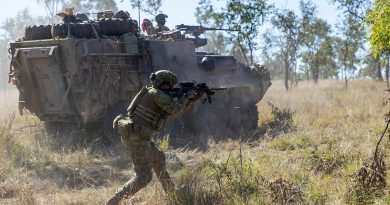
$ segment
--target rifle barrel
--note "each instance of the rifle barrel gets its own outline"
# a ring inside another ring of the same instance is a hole
[[[219,28],[209,28],[201,26],[195,26],[180,24],[182,25],[176,25],[176,29],[183,30],[196,30],[198,29],[206,31],[207,30],[212,30],[229,31],[235,31],[237,32],[238,30],[231,29]]]
[[[226,31],[236,31],[237,33],[238,30],[229,29],[219,28],[202,28],[205,30],[211,30]]]
[[[216,90],[214,91],[223,90],[227,90],[229,88],[210,88],[210,90]]]

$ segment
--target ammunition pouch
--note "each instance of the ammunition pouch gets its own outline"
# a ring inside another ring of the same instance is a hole
[[[118,132],[118,128],[117,130],[118,126],[118,122],[121,118],[125,117],[121,114],[117,116],[113,121],[113,129],[117,132]]]
[[[129,117],[124,115],[120,115],[116,117],[113,122],[113,127],[116,132],[122,136],[128,136],[132,133],[133,129],[133,120]]]

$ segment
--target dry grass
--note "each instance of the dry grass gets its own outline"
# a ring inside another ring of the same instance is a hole
[[[349,89],[344,89],[343,82],[333,81],[320,81],[318,85],[306,82],[300,84],[290,92],[285,92],[280,81],[275,82],[264,98],[258,105],[260,112],[259,126],[269,123],[273,118],[269,102],[280,108],[287,108],[294,112],[293,119],[295,129],[246,143],[231,141],[215,144],[211,142],[207,152],[192,150],[167,150],[178,156],[179,160],[170,160],[168,166],[178,185],[180,194],[173,196],[165,196],[155,176],[152,183],[130,200],[135,204],[331,204],[364,203],[366,199],[351,200],[348,194],[354,186],[351,176],[357,173],[367,159],[371,156],[384,125],[383,114],[389,109],[381,106],[385,96],[385,84],[362,80],[351,81]],[[48,145],[49,139],[45,136],[41,123],[33,116],[16,116],[9,133],[5,126],[0,126],[0,204],[102,204],[122,184],[132,176],[130,162],[126,155],[114,155],[84,149],[71,152],[52,151]],[[17,110],[15,93],[7,92],[0,108],[0,121],[7,125],[9,117]],[[373,196],[365,202],[380,204],[390,204],[389,184],[382,194]],[[390,142],[385,141],[381,150],[388,155]],[[390,160],[385,157],[385,161],[388,165]]]

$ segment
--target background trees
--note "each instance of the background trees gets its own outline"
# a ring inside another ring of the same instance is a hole
[[[2,65],[2,68],[0,72],[0,79],[2,83],[0,83],[1,87],[6,88],[7,86],[9,69],[8,69],[10,57],[8,51],[9,43],[20,38],[24,36],[24,30],[25,26],[39,23],[40,24],[44,24],[49,22],[49,18],[43,16],[35,17],[31,16],[29,9],[24,9],[16,14],[15,18],[7,18],[0,26],[1,33],[0,38],[0,65]]]
[[[94,11],[101,11],[108,10],[117,11],[118,9],[115,0],[67,0],[69,1],[63,0],[50,0],[53,1],[64,1],[63,6],[63,8],[70,7],[74,7],[77,12],[84,13]]]
[[[76,11],[80,13],[88,13],[92,11],[117,10],[117,6],[115,0],[36,0],[37,2],[45,8],[47,17],[51,21],[49,22],[54,23],[56,19],[56,14],[63,10],[64,8],[71,7],[75,8]]]
[[[275,15],[272,20],[272,25],[279,31],[277,36],[273,36],[278,48],[279,48],[280,56],[283,60],[284,68],[284,83],[286,90],[289,90],[289,79],[292,83],[294,79],[297,80],[296,74],[297,58],[299,47],[301,43],[303,34],[300,32],[301,26],[299,23],[298,17],[293,11],[289,10],[281,10],[275,12]],[[294,76],[291,75],[292,72],[294,72]]]
[[[363,42],[362,41],[363,35],[360,24],[357,18],[352,14],[347,14],[346,18],[343,19],[341,25],[337,27],[340,29],[339,36],[340,36],[337,40],[337,46],[338,60],[341,66],[341,75],[344,79],[346,88],[348,86],[348,82],[357,69],[357,65],[360,63],[361,59],[357,55],[357,53],[361,47]]]
[[[350,79],[357,77],[365,77],[380,80],[385,72],[387,80],[390,75],[389,57],[390,52],[377,42],[389,42],[388,35],[379,34],[379,30],[388,29],[384,27],[376,27],[376,23],[382,20],[381,25],[390,25],[387,13],[376,20],[389,7],[390,3],[380,0],[372,8],[372,2],[363,0],[329,0],[329,3],[336,5],[340,12],[337,24],[331,25],[325,20],[320,18],[317,13],[317,7],[314,1],[308,0],[303,0],[299,2],[300,7],[299,11],[276,8],[266,0],[257,2],[257,6],[251,1],[244,2],[230,0],[226,1],[226,7],[218,8],[209,0],[200,0],[196,13],[199,24],[219,27],[223,26],[239,30],[236,36],[232,33],[226,34],[217,33],[213,34],[212,46],[206,50],[222,47],[225,49],[214,49],[214,51],[236,55],[236,58],[249,65],[257,63],[263,63],[269,67],[274,78],[283,78],[286,90],[291,89],[292,85],[303,79],[312,80],[317,84],[319,79],[343,79],[347,88]],[[378,45],[368,52],[368,39]],[[366,38],[368,30],[372,33],[369,39]],[[241,55],[235,51],[239,45]],[[255,15],[251,15],[255,10],[259,12]],[[255,17],[259,20],[253,22]],[[365,21],[368,26],[363,26]],[[367,15],[370,9],[374,9]],[[383,73],[383,67],[387,67]]]
[[[386,79],[389,86],[390,64],[390,36],[389,32],[390,26],[390,3],[386,1],[380,0],[376,0],[372,7],[372,10],[367,14],[366,18],[366,22],[368,26],[369,37],[369,41],[372,53],[378,59],[381,55],[386,64]]]
[[[226,0],[226,6],[219,11],[214,10],[210,0],[201,0],[197,9],[198,21],[202,24],[216,26],[220,28],[228,28],[234,30],[233,32],[229,32],[227,39],[234,42],[233,43],[232,53],[237,53],[237,49],[239,50],[246,63],[252,65],[255,63],[255,52],[258,48],[258,43],[255,39],[260,35],[260,28],[269,14],[272,8],[265,0]]]
[[[163,2],[163,0],[130,0],[130,1],[132,8],[137,8],[139,7],[141,11],[153,16],[157,15],[158,14]],[[123,1],[125,0],[120,0]]]
[[[300,31],[302,36],[302,45],[304,49],[301,54],[303,58],[302,61],[307,63],[306,69],[304,72],[306,79],[313,79],[316,84],[320,77],[320,68],[326,62],[320,59],[324,59],[320,54],[324,51],[320,50],[326,45],[323,45],[329,36],[331,29],[330,25],[324,20],[319,18],[317,15],[317,9],[314,3],[310,1],[300,1],[300,8],[302,15],[301,23],[301,27]]]

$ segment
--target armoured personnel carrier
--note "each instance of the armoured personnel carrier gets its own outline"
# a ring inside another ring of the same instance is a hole
[[[180,25],[174,31],[149,35],[140,35],[136,20],[108,18],[100,20],[76,23],[35,26],[28,26],[24,37],[10,44],[11,63],[10,80],[19,90],[19,114],[30,113],[38,117],[53,134],[59,133],[66,128],[81,128],[93,131],[99,128],[110,132],[113,118],[119,113],[123,113],[131,100],[144,85],[150,84],[149,77],[152,72],[161,69],[168,69],[174,72],[180,80],[204,82],[211,87],[223,87],[229,89],[213,95],[213,103],[197,103],[181,117],[171,120],[162,135],[170,134],[170,141],[175,144],[187,144],[198,140],[189,139],[195,136],[212,136],[216,139],[238,136],[241,132],[256,128],[258,121],[258,112],[255,104],[262,98],[271,84],[269,72],[262,67],[253,68],[240,63],[232,56],[221,55],[196,51],[198,47],[206,45],[207,40],[198,36],[207,29],[199,27]]]

